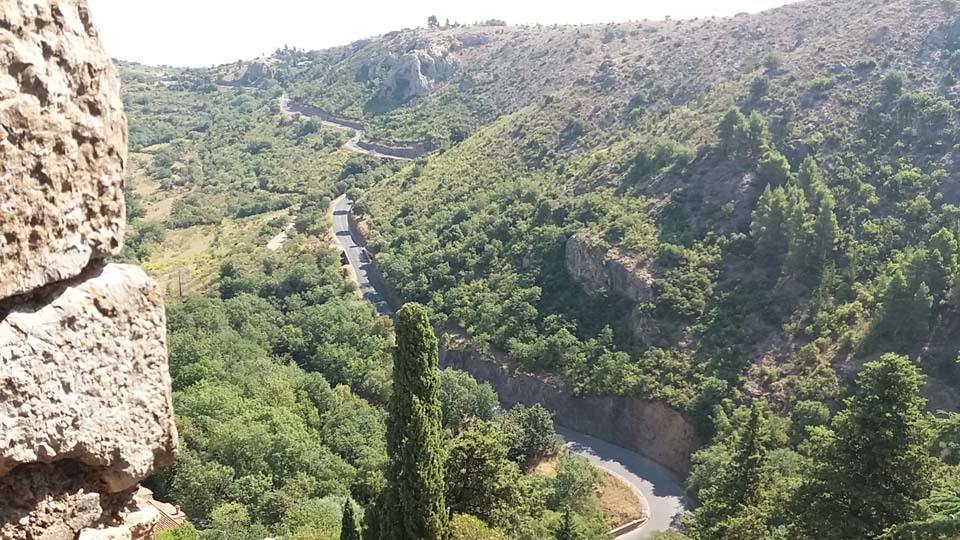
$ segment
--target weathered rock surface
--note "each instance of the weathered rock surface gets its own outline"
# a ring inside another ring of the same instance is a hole
[[[117,253],[121,247],[124,213],[122,173],[127,152],[126,123],[119,95],[119,77],[101,47],[85,4],[75,0],[56,2],[29,0],[6,0],[0,3],[0,120],[0,276],[0,299],[76,275],[92,260]]]
[[[0,540],[76,540],[88,528],[137,540],[150,533],[149,517],[130,507],[136,483],[172,460],[177,448],[165,344],[165,315],[159,287],[135,266],[104,265],[103,258],[120,251],[125,220],[122,176],[126,157],[126,124],[119,93],[119,77],[99,42],[84,0],[0,0],[0,103]]]
[[[265,79],[273,78],[274,74],[274,66],[276,61],[270,58],[260,58],[251,62],[247,67],[244,73],[238,81],[239,84],[247,86],[253,85]]]
[[[623,297],[635,303],[653,301],[653,279],[648,265],[617,247],[609,248],[605,246],[593,247],[587,234],[579,233],[568,238],[565,249],[565,265],[568,272],[582,287],[587,294],[592,295],[612,294]]]
[[[160,288],[136,266],[109,265],[91,270],[66,283],[51,285],[25,303],[14,305],[0,321],[0,476],[19,464],[72,459],[101,470],[101,479],[111,491],[127,490],[155,469],[171,462],[177,446],[165,345],[165,317]]]
[[[114,523],[116,515],[126,507],[131,494],[126,492],[112,494],[107,492],[96,471],[71,460],[50,464],[34,464],[21,466],[0,479],[0,537],[4,540],[74,540],[79,532],[87,527]]]
[[[447,59],[449,49],[448,45],[435,42],[423,42],[417,44],[394,60],[384,80],[384,92],[387,100],[397,103],[401,103],[415,97],[425,94],[433,88],[434,82],[445,80],[454,70],[454,66]]]
[[[77,540],[149,540],[153,538],[153,534],[160,518],[160,513],[156,508],[135,499],[133,508],[121,516],[117,525],[95,529],[87,529],[81,532]]]

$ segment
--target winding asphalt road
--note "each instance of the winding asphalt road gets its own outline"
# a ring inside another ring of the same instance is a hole
[[[627,483],[646,501],[649,511],[649,520],[640,528],[619,536],[616,540],[647,540],[653,533],[677,527],[680,518],[689,508],[680,479],[666,468],[639,454],[603,441],[559,426],[557,432],[566,440],[569,451],[604,469]],[[373,261],[351,230],[348,217],[352,202],[343,195],[333,201],[332,233],[338,246],[343,250],[355,276],[355,280],[364,298],[371,302],[380,314],[393,317],[394,313],[385,299],[371,280]]]
[[[332,201],[333,207],[332,230],[336,244],[344,253],[352,269],[353,276],[362,296],[372,304],[379,314],[394,318],[394,313],[382,294],[377,290],[371,280],[373,262],[369,254],[353,234],[349,225],[349,213],[352,203],[344,194]]]
[[[412,161],[409,158],[387,154],[362,148],[359,144],[364,132],[345,125],[328,120],[321,119],[321,124],[332,128],[350,131],[354,132],[354,136],[346,143],[344,144],[343,148],[350,152],[368,155],[380,158],[402,161]],[[281,110],[287,113],[310,116],[300,112],[291,111],[289,108],[289,97],[284,93],[279,99],[279,103]]]

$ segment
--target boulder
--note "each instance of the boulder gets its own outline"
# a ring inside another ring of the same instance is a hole
[[[75,0],[59,1],[9,0],[0,3],[0,193],[0,299],[77,275],[93,260],[120,252],[124,225],[123,172],[127,149],[126,124],[119,93],[119,78],[98,40],[85,3]]]
[[[108,492],[126,491],[157,468],[170,464],[178,446],[173,414],[165,342],[165,317],[160,288],[136,266],[108,265],[92,268],[70,281],[54,284],[33,294],[30,299],[7,307],[6,313],[0,312],[0,477],[19,465],[73,460],[97,472]]]

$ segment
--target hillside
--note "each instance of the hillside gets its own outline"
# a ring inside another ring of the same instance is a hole
[[[323,51],[280,50],[268,57],[211,69],[183,70],[121,64],[130,129],[134,219],[125,257],[140,261],[174,292],[188,274],[188,291],[235,296],[238,290],[270,299],[290,321],[305,304],[300,286],[268,286],[292,254],[325,252],[326,210],[332,198],[348,192],[390,297],[427,305],[434,328],[464,330],[477,348],[506,355],[528,372],[557,375],[575,395],[613,395],[660,401],[686,416],[709,444],[694,456],[688,486],[703,505],[687,532],[695,538],[722,538],[716,527],[737,512],[716,508],[723,497],[747,497],[757,537],[823,537],[791,507],[841,448],[843,431],[871,405],[863,393],[893,387],[879,402],[897,402],[912,430],[926,411],[960,411],[960,260],[960,116],[960,5],[953,1],[807,0],[758,14],[725,18],[572,26],[506,26],[498,22],[404,30]],[[283,97],[328,117],[362,124],[364,136],[386,144],[420,142],[437,149],[408,164],[351,155],[343,146],[350,133],[278,107]],[[944,416],[897,440],[912,442],[928,438],[945,485],[956,480],[957,417]],[[728,477],[741,451],[769,459],[747,479]],[[926,483],[901,506],[905,513],[877,523],[898,524],[920,516],[911,505],[931,494]],[[289,246],[269,257],[260,248],[295,218]],[[280,358],[292,354],[284,341],[261,345]],[[324,374],[362,389],[362,377]],[[757,489],[746,495],[730,491],[745,484]]]
[[[929,302],[914,333],[883,331],[884,296],[898,269],[928,255],[940,229],[955,239],[957,121],[960,24],[951,2],[811,1],[737,18],[558,27],[477,26],[403,31],[329,51],[303,54],[311,64],[277,70],[277,80],[297,99],[339,115],[363,119],[369,132],[386,139],[434,138],[447,148],[373,187],[362,200],[383,275],[403,299],[423,301],[476,336],[538,366],[563,371],[586,392],[622,391],[662,397],[684,410],[697,409],[706,382],[785,402],[837,396],[832,370],[845,379],[866,359],[890,349],[920,354],[926,372],[935,375],[936,407],[957,408],[957,399],[940,384],[955,379],[956,344],[949,343],[954,318],[949,300],[956,254],[939,251],[947,276],[909,279],[910,292],[928,280]],[[766,187],[777,188],[763,199],[778,219],[767,250],[761,249],[759,202]],[[616,266],[633,275],[633,289],[603,274]],[[827,244],[814,249],[812,231],[822,213]],[[613,329],[613,347],[596,340],[605,325]],[[567,358],[545,358],[560,345],[568,350]],[[795,388],[814,374],[821,379],[807,390]],[[743,116],[720,120],[734,106]],[[804,184],[800,203],[793,184]]]

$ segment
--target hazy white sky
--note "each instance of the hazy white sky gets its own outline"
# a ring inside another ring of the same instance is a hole
[[[662,18],[667,15],[678,18],[755,12],[788,3],[789,0],[534,0],[312,0],[87,0],[108,52],[112,57],[146,63],[185,66],[204,66],[260,56],[286,44],[307,49],[320,49],[399,29],[425,25],[426,18],[433,13],[442,21],[473,22],[494,18],[503,19],[511,24],[530,23],[554,24],[590,23]]]

